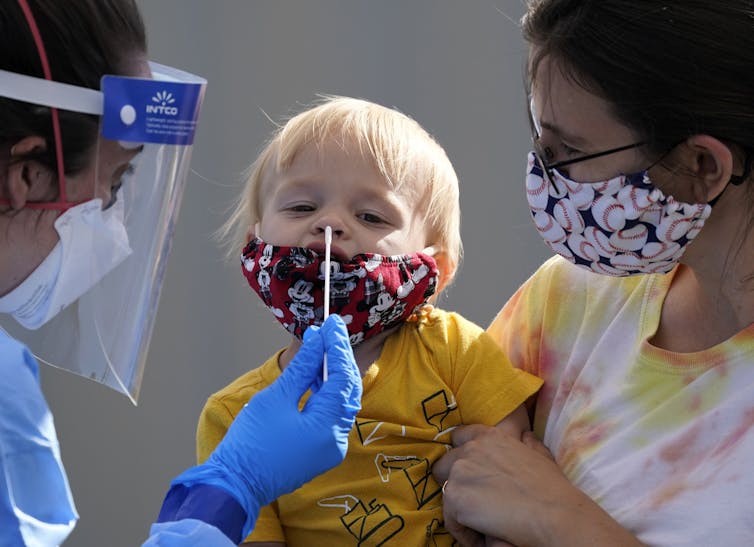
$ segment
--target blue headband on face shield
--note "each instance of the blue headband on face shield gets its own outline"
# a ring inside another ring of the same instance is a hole
[[[0,96],[29,103],[86,114],[102,116],[102,136],[108,139],[130,143],[135,143],[134,147],[145,143],[183,145],[192,145],[206,80],[171,67],[150,62],[149,66],[156,78],[141,78],[107,75],[102,78],[101,91],[11,72],[0,70]]]

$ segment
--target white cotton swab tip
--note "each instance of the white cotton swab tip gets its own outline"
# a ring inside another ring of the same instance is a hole
[[[331,259],[332,229],[329,225],[325,227],[325,269],[324,292],[324,315],[323,320],[326,320],[329,316],[330,294],[330,273],[331,269],[330,265]],[[327,363],[327,356],[325,353],[323,360],[323,382],[326,382],[328,378]]]

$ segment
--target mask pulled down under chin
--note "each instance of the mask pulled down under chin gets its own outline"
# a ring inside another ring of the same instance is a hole
[[[435,293],[438,279],[438,270],[433,257],[422,253],[387,256],[376,254],[361,254],[346,262],[331,260],[330,283],[330,312],[340,315],[346,323],[352,346],[405,321]],[[308,325],[319,325],[323,322],[325,265],[324,256],[311,249],[298,247],[273,246],[256,237],[244,248],[241,259],[243,273],[250,285],[287,331],[301,340]]]

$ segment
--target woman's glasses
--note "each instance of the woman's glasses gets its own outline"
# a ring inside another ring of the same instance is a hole
[[[548,163],[548,158],[553,155],[546,148],[542,148],[541,139],[542,133],[534,105],[532,96],[528,102],[528,112],[530,125],[532,133],[532,141],[536,158],[546,177],[552,182],[553,176],[552,172],[558,168],[615,153],[638,147],[644,144],[642,141],[606,150],[552,163]]]

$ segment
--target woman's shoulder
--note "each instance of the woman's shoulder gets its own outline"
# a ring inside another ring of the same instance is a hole
[[[30,352],[25,345],[12,337],[1,328],[0,329],[0,355],[7,355],[12,353],[14,355],[23,355]]]
[[[539,291],[546,292],[556,291],[560,292],[565,291],[573,292],[586,291],[592,293],[606,291],[612,294],[633,292],[641,285],[647,282],[653,282],[660,274],[651,274],[619,277],[595,272],[586,267],[577,265],[560,256],[554,256],[543,263],[526,282],[523,286],[529,286]]]
[[[661,299],[673,275],[648,274],[636,276],[616,277],[597,273],[576,265],[561,257],[557,256],[548,260],[509,298],[488,329],[497,340],[501,335],[501,329],[507,331],[512,324],[521,329],[542,324],[546,318],[549,323],[578,324],[588,315],[592,321],[602,320],[606,321],[629,301],[644,302],[648,294]]]
[[[25,365],[26,369],[36,378],[38,377],[38,365],[29,349],[21,342],[8,335],[1,327],[0,330],[0,378],[11,378],[18,373],[18,364]]]

